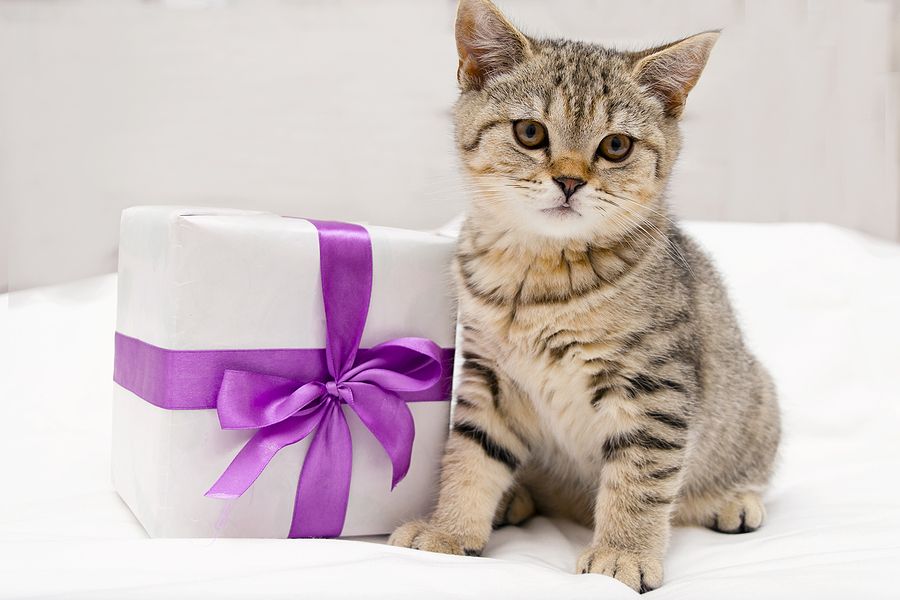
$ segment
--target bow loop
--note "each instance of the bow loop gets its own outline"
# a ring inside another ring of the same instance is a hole
[[[354,366],[344,377],[349,381],[370,383],[394,392],[414,392],[428,389],[439,381],[443,372],[440,348],[433,341],[422,338],[405,337],[392,340],[378,345],[371,349],[365,361]]]
[[[280,422],[306,409],[321,396],[325,388],[320,382],[311,382],[301,385],[290,379],[248,371],[225,370],[217,401],[217,411],[222,429],[257,429]]]

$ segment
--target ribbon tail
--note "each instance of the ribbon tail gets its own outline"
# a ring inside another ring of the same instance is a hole
[[[406,475],[410,467],[415,431],[413,417],[408,405],[396,395],[375,385],[359,382],[351,382],[346,384],[353,394],[353,402],[349,404],[364,424],[372,433],[387,453],[392,463],[392,490]]]
[[[291,418],[257,431],[238,453],[219,478],[204,495],[208,497],[226,499],[236,498],[242,495],[256,480],[278,451],[287,446],[297,442],[306,437],[319,423],[322,418],[322,411]]]
[[[349,428],[339,402],[332,402],[321,420],[313,438],[303,464],[298,484],[293,516],[289,537],[293,538],[326,537],[338,537],[342,531],[348,503],[352,468],[352,443]]]

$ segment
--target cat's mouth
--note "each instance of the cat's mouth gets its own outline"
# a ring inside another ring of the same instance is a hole
[[[582,215],[567,202],[554,207],[541,210],[541,212],[545,214],[556,216],[564,218],[571,217],[579,217]]]

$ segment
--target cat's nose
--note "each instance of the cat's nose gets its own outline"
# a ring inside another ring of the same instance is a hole
[[[587,182],[579,178],[567,177],[553,177],[554,180],[559,186],[563,192],[567,201],[580,187],[582,187]]]

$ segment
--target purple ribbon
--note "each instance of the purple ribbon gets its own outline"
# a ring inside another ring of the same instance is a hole
[[[205,495],[218,498],[239,498],[253,483],[280,449],[313,435],[299,477],[289,537],[335,537],[341,534],[347,507],[352,466],[352,442],[342,405],[348,405],[384,448],[392,463],[392,489],[404,478],[409,468],[414,437],[413,419],[406,402],[446,391],[451,355],[426,338],[398,338],[361,351],[359,345],[367,317],[372,285],[372,249],[368,232],[361,226],[338,222],[310,221],[318,230],[322,287],[326,320],[325,373],[314,364],[298,367],[287,364],[294,358],[312,353],[321,358],[321,350],[263,350],[175,351],[161,349],[117,333],[115,381],[145,399],[164,408],[216,408],[222,429],[257,429],[251,438]]]

